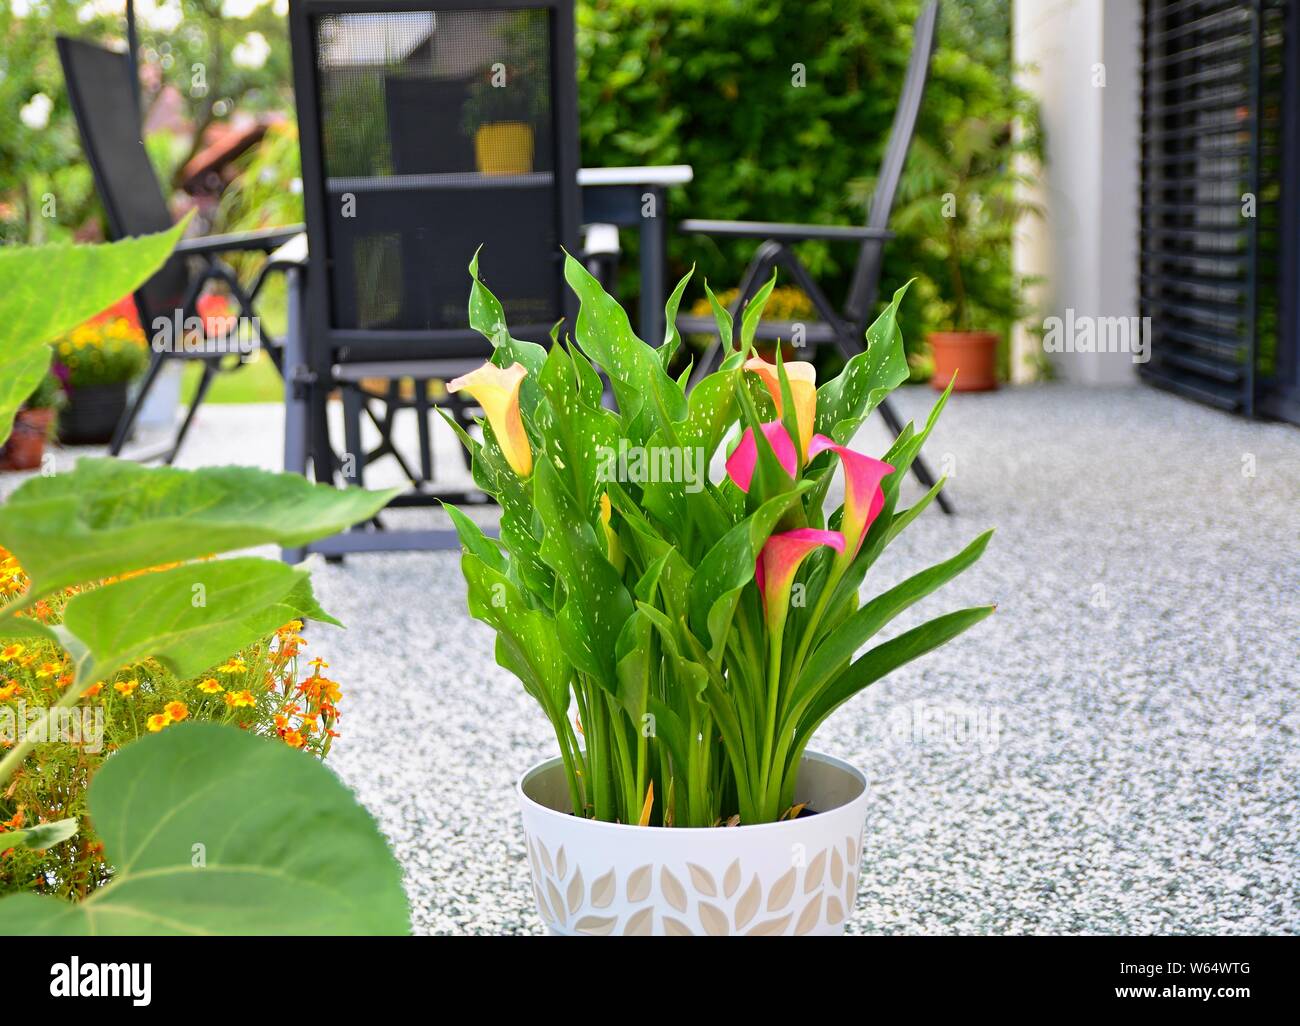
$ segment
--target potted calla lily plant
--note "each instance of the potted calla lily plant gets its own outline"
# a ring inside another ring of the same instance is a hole
[[[817,728],[847,700],[894,669],[952,639],[993,611],[988,605],[947,613],[862,650],[894,617],[976,562],[989,540],[987,532],[953,557],[863,602],[859,594],[868,572],[894,537],[930,503],[943,481],[909,508],[899,509],[899,486],[948,396],[941,396],[923,429],[907,428],[880,460],[850,447],[855,434],[881,399],[909,376],[897,322],[901,289],[838,377],[819,386],[811,364],[763,360],[753,353],[754,331],[774,282],[761,289],[737,325],[707,289],[728,354],[718,370],[688,392],[667,370],[681,340],[673,326],[688,274],[667,301],[667,336],[657,349],[636,338],[621,306],[571,257],[564,272],[581,303],[571,339],[555,336],[549,348],[511,338],[500,306],[471,266],[470,322],[494,344],[492,361],[448,386],[473,397],[485,414],[480,441],[451,424],[472,453],[474,480],[502,506],[499,538],[490,537],[456,507],[446,507],[461,537],[470,613],[496,630],[496,660],[519,678],[554,727],[560,755],[523,773],[518,789],[536,903],[545,925],[558,934],[812,934],[841,932],[854,907],[869,791],[858,768],[808,748]],[[843,501],[827,503],[836,478],[843,478]],[[607,408],[603,370],[616,408]]]

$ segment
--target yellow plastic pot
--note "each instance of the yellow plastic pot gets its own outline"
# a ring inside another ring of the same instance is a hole
[[[534,138],[532,126],[524,122],[512,121],[482,125],[477,129],[474,140],[477,167],[482,174],[523,174],[533,170]]]

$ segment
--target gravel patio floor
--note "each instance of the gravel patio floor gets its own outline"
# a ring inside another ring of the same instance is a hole
[[[822,730],[816,746],[865,768],[873,794],[854,933],[1300,933],[1300,716],[1296,704],[1300,603],[1300,430],[1237,420],[1147,388],[1088,390],[1049,385],[954,398],[926,450],[933,465],[946,464],[958,517],[928,512],[890,548],[868,583],[874,593],[958,549],[988,525],[999,529],[983,560],[895,628],[962,606],[996,601],[998,613],[943,650],[911,664],[852,701]],[[379,819],[403,865],[418,933],[539,933],[512,789],[518,772],[552,752],[548,725],[512,677],[493,663],[491,630],[468,618],[457,553],[351,556],[343,566],[315,565],[314,580],[321,602],[351,629],[312,629],[309,651],[326,657],[345,690],[343,736],[329,762]],[[208,406],[201,413],[181,464],[252,463],[278,468],[281,414],[275,406]],[[920,420],[933,395],[915,387],[898,395],[903,413]],[[871,453],[885,450],[885,429],[873,420],[857,443]],[[441,513],[401,510],[393,521],[434,521]]]

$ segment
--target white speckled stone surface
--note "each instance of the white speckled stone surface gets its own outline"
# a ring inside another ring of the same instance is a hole
[[[1147,388],[1093,390],[1050,385],[954,398],[926,450],[936,466],[948,460],[957,518],[929,512],[890,548],[866,584],[874,592],[957,550],[988,525],[999,529],[983,561],[890,629],[961,606],[996,600],[999,613],[943,650],[907,666],[844,707],[818,736],[816,747],[864,767],[873,788],[854,933],[1300,933],[1300,674],[1300,429],[1234,419]],[[343,735],[330,762],[378,818],[404,866],[417,932],[538,933],[512,787],[519,772],[551,753],[549,727],[514,680],[491,660],[491,631],[467,617],[456,553],[354,556],[341,566],[315,566],[316,592],[350,630],[312,629],[310,652],[326,656],[345,691]],[[279,463],[280,413],[274,406],[204,408],[182,463]],[[902,412],[920,420],[933,395],[917,387],[899,395]],[[888,444],[882,424],[871,422],[857,444],[877,454]],[[404,510],[392,520],[428,522],[441,514]]]

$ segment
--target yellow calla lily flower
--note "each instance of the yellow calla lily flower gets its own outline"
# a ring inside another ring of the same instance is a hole
[[[801,461],[807,458],[808,447],[814,434],[817,395],[816,390],[816,371],[812,362],[792,361],[783,364],[789,383],[794,404],[799,436]],[[776,366],[754,355],[744,365],[744,369],[758,374],[763,381],[774,401],[778,417],[783,416],[783,406],[780,382]]]
[[[532,474],[533,458],[531,449],[519,410],[519,393],[522,382],[527,375],[526,367],[517,362],[505,370],[487,361],[479,368],[450,382],[447,387],[450,392],[467,391],[484,411],[497,442],[511,467],[520,476],[526,478]]]
[[[625,565],[625,557],[617,533],[611,526],[612,508],[608,493],[603,493],[600,498],[600,506],[599,519],[604,531],[607,548],[607,556],[612,565],[621,573]]]

